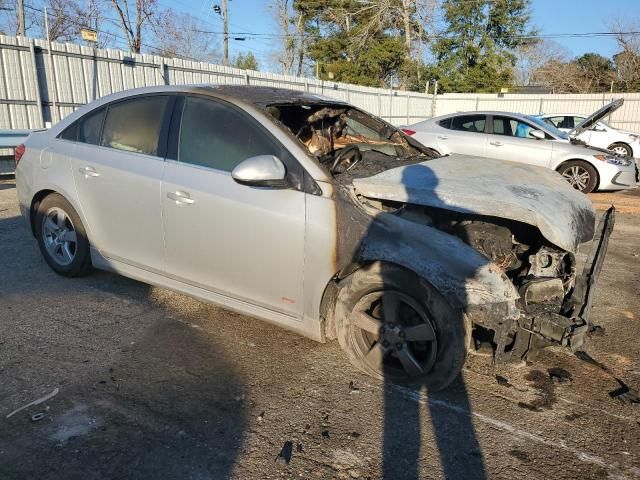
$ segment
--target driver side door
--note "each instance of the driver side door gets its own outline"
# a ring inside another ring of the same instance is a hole
[[[185,96],[177,104],[171,128],[172,145],[165,166],[162,187],[162,214],[165,238],[166,274],[182,282],[208,291],[223,304],[225,296],[244,311],[251,305],[298,319],[302,317],[305,217],[305,193],[294,188],[280,189],[242,185],[235,182],[231,175],[233,168],[247,158],[259,155],[276,155],[291,169],[295,161],[279,142],[251,116],[234,105],[209,97]]]

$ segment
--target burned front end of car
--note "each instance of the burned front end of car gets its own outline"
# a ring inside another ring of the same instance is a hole
[[[509,278],[518,292],[519,298],[515,303],[520,313],[509,318],[501,311],[492,311],[492,306],[482,305],[468,307],[467,314],[472,326],[472,349],[492,353],[496,361],[509,361],[533,358],[540,349],[552,345],[560,345],[576,351],[583,346],[590,328],[589,319],[594,292],[606,253],[609,238],[615,222],[615,211],[612,206],[603,216],[596,230],[590,252],[579,273],[575,253],[563,250],[545,241],[531,226],[514,224],[510,227],[481,221],[463,221],[456,225],[457,234],[466,242],[491,260],[492,264]]]
[[[589,329],[589,313],[594,290],[614,223],[614,209],[608,211],[596,229],[594,208],[586,196],[570,187],[560,175],[548,169],[519,163],[459,155],[441,157],[385,122],[347,104],[307,100],[270,104],[266,111],[299,141],[328,171],[335,181],[333,195],[336,212],[335,283],[367,263],[386,262],[411,270],[435,288],[452,307],[462,309],[467,320],[470,350],[490,353],[497,362],[531,358],[541,348],[554,344],[576,349],[584,343]],[[593,248],[579,274],[576,258],[577,247],[593,239]]]

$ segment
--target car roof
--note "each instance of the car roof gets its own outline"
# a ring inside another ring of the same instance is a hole
[[[550,117],[565,116],[569,116],[586,118],[589,114],[571,113],[544,113],[546,114],[541,114],[537,116],[546,118]]]
[[[495,116],[506,115],[524,119],[526,119],[536,115],[530,115],[513,112],[503,111],[468,111],[466,112],[456,112],[435,117],[430,120],[436,121],[442,119],[460,116],[467,115],[491,115]]]
[[[291,104],[320,103],[344,104],[343,101],[317,94],[302,91],[264,86],[238,85],[198,84],[191,85],[167,85],[144,87],[121,91],[108,96],[104,97],[105,103],[115,100],[137,95],[165,93],[196,93],[231,99],[261,107],[277,104]]]

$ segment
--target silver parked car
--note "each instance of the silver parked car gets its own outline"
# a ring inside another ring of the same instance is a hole
[[[353,363],[368,373],[400,382],[419,382],[432,389],[444,388],[457,376],[467,353],[489,348],[498,361],[521,360],[545,345],[581,346],[588,327],[589,304],[613,224],[612,210],[599,225],[592,257],[582,275],[576,273],[574,251],[594,236],[595,216],[590,201],[549,170],[506,162],[460,157],[442,159],[389,124],[346,103],[311,94],[261,87],[215,86],[161,86],[113,94],[81,108],[49,130],[32,134],[17,151],[16,178],[20,207],[50,268],[64,276],[79,276],[99,268],[172,289],[281,325],[319,341],[337,338]]]
[[[558,172],[575,188],[585,193],[597,190],[619,190],[636,187],[635,162],[631,159],[621,157],[610,151],[587,146],[585,142],[576,138],[584,131],[610,112],[610,108],[603,108],[584,121],[569,134],[561,131],[538,117],[514,113],[492,111],[455,113],[431,119],[406,127],[404,131],[423,144],[444,155],[453,153],[464,154],[517,162],[549,168]]]

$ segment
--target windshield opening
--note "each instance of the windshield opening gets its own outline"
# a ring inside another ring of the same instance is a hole
[[[399,160],[407,160],[421,157],[421,161],[436,157],[429,150],[407,137],[396,128],[373,116],[345,104],[335,104],[324,102],[308,104],[275,104],[267,107],[267,112],[285,126],[307,149],[324,166],[335,176],[355,169],[357,164],[361,166],[375,158],[378,164],[381,157],[389,159],[389,168]]]

